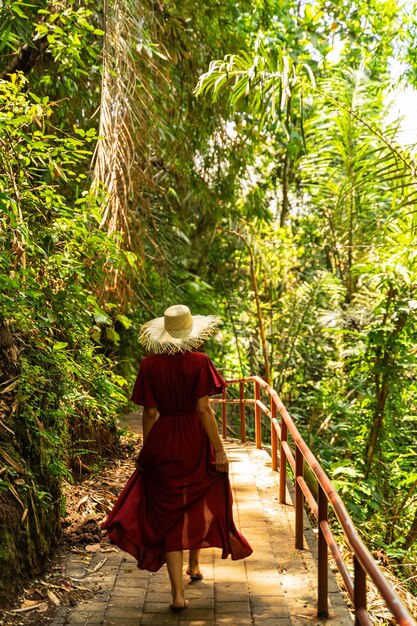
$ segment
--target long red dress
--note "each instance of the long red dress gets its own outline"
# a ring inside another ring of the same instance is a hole
[[[138,457],[139,468],[134,472],[102,527],[114,543],[137,558],[139,568],[155,572],[165,563],[165,552],[210,547],[222,548],[222,559],[230,555],[233,560],[245,558],[253,552],[246,539],[236,530],[232,515],[232,497],[228,475],[216,471],[213,450],[196,409],[197,398],[222,392],[227,385],[206,354],[197,352],[175,353],[146,356],[141,364],[131,398],[137,404],[148,407],[157,407],[160,415],[153,426]]]

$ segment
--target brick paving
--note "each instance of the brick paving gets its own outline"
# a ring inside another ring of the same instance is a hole
[[[186,582],[186,595],[190,606],[182,612],[174,613],[167,608],[171,600],[169,580],[165,566],[155,574],[139,570],[133,558],[114,547],[103,544],[102,549],[93,554],[71,554],[64,565],[66,573],[92,592],[92,598],[81,602],[73,607],[61,607],[51,626],[165,626],[299,626],[327,624],[331,626],[352,626],[353,622],[331,572],[329,570],[330,614],[329,620],[320,620],[315,616],[316,586],[315,534],[305,516],[306,548],[301,551],[294,548],[294,513],[289,492],[286,506],[278,504],[278,474],[271,471],[269,454],[264,450],[258,450],[251,444],[227,442],[226,446],[231,464],[230,476],[234,500],[234,515],[236,524],[254,548],[254,553],[247,559],[240,561],[222,560],[218,549],[202,550],[201,568],[204,573],[204,580],[195,582]],[[140,431],[140,422],[134,414],[129,420],[130,429]]]

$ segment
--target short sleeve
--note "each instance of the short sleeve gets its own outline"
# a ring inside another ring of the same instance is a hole
[[[212,395],[221,393],[228,385],[213,364],[207,355],[201,365],[201,368],[198,374],[193,392],[193,397],[197,399],[207,395]]]
[[[157,403],[154,396],[150,382],[148,369],[146,361],[145,359],[141,364],[139,369],[130,400],[137,404],[146,407],[157,407]]]

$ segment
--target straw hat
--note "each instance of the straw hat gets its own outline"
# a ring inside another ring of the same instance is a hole
[[[174,305],[165,310],[163,317],[156,318],[148,322],[142,326],[139,341],[146,347],[149,352],[158,353],[173,353],[189,351],[198,347],[215,332],[216,328],[219,323],[219,319],[215,316],[192,315],[189,308],[184,305]]]

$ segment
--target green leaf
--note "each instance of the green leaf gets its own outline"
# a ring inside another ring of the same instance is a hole
[[[118,314],[115,319],[121,323],[124,327],[125,329],[129,329],[132,323],[130,319],[124,315],[120,314]]]
[[[55,351],[60,351],[66,348],[68,344],[67,342],[55,342],[52,349]]]
[[[120,336],[114,328],[110,327],[106,327],[106,337],[112,342],[116,344],[120,343]]]
[[[362,474],[355,469],[355,468],[348,466],[341,466],[339,467],[338,467],[334,470],[332,470],[332,476],[336,476],[341,474],[352,477],[356,477]]]
[[[9,23],[4,30],[1,37],[0,44],[0,51],[4,49],[8,44],[11,30],[11,23]]]

